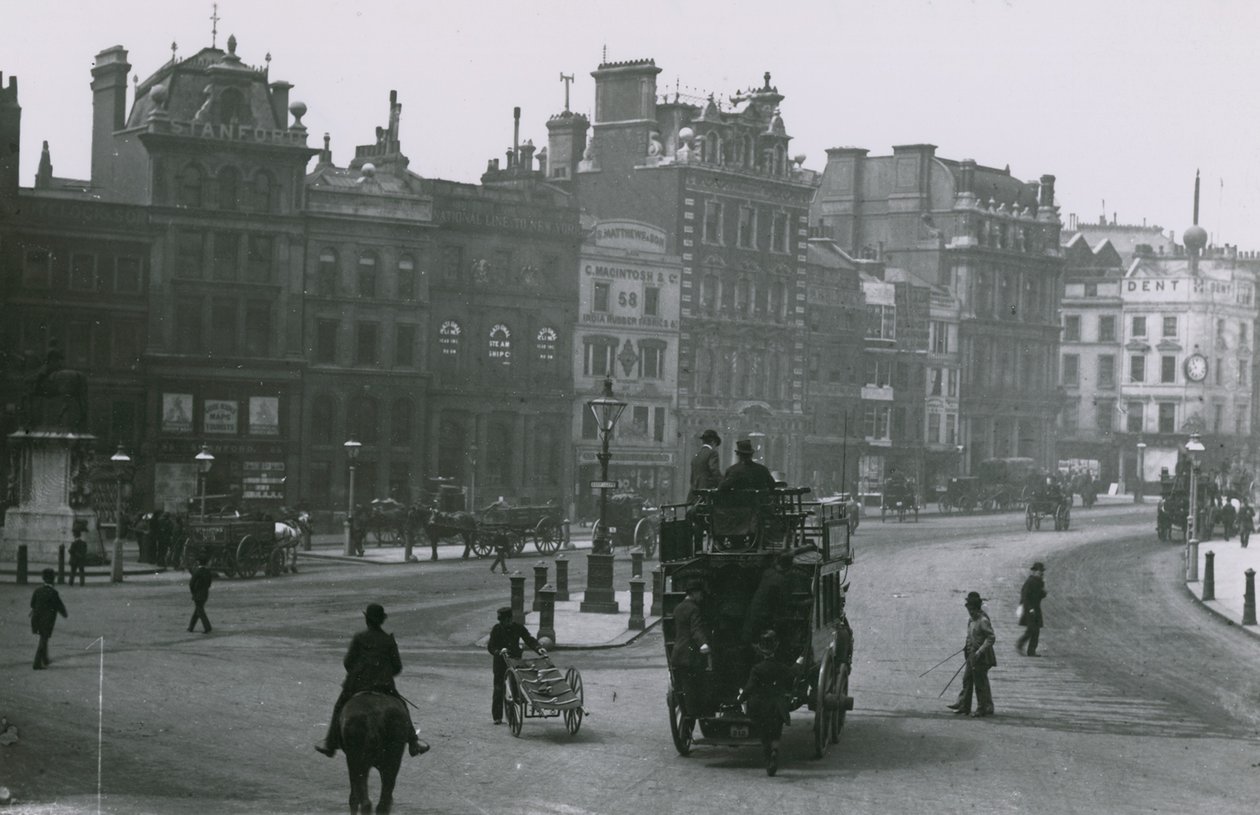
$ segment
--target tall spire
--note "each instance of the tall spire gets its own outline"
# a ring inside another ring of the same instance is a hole
[[[209,19],[212,21],[212,48],[216,47],[217,35],[217,23],[220,19],[217,13],[217,1],[212,4],[212,14]]]
[[[1193,224],[1198,226],[1199,220],[1200,186],[1200,171],[1196,167],[1196,173],[1194,189],[1193,210]]]

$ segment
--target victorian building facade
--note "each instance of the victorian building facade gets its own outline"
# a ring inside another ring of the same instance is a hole
[[[938,157],[932,144],[895,146],[891,156],[869,157],[865,149],[832,148],[810,219],[851,252],[879,257],[930,283],[948,289],[959,302],[958,350],[963,375],[959,391],[960,433],[968,468],[989,457],[1029,456],[1047,468],[1052,464],[1059,399],[1057,371],[1062,264],[1053,176],[1042,176],[1040,182],[1021,182],[1005,171]]]
[[[681,256],[677,446],[678,461],[686,461],[702,430],[713,427],[727,440],[752,435],[762,439],[763,462],[800,484],[804,473],[802,442],[807,428],[804,410],[804,320],[806,285],[806,219],[815,179],[788,157],[788,136],[778,109],[783,97],[769,82],[720,102],[716,99],[658,98],[654,61],[601,64],[592,74],[596,82],[595,118],[580,160],[573,162],[578,130],[566,127],[551,131],[568,137],[568,147],[549,144],[549,164],[557,168],[575,165],[571,183],[584,209],[599,220],[629,220],[656,226],[666,232],[666,252]],[[685,495],[685,472],[674,478],[674,498]],[[729,462],[734,444],[722,447]]]

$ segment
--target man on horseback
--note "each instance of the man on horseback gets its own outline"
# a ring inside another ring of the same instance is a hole
[[[324,742],[314,747],[317,751],[332,758],[340,747],[340,714],[347,701],[357,693],[373,691],[400,697],[394,683],[394,677],[403,670],[398,647],[394,636],[383,631],[381,627],[387,616],[381,604],[372,603],[367,606],[364,612],[367,629],[356,634],[343,661],[347,673],[339,696],[334,706],[333,713]],[[418,739],[405,700],[402,707],[407,714],[410,756],[417,756],[427,751],[430,747]]]

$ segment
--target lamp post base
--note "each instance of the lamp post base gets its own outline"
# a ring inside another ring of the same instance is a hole
[[[592,553],[587,554],[587,587],[580,608],[581,612],[602,613],[619,614],[619,605],[615,598],[613,583],[613,566],[614,556],[610,553]]]

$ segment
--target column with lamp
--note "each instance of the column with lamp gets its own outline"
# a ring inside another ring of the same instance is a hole
[[[353,535],[355,475],[356,463],[362,444],[354,439],[350,439],[343,443],[347,458],[349,470],[347,514],[344,524],[345,533],[343,555],[350,556],[354,553]]]
[[[115,533],[111,569],[111,582],[119,583],[123,581],[123,546],[121,537],[122,517],[122,497],[124,474],[127,465],[131,463],[132,459],[125,451],[123,444],[120,442],[116,451],[110,458],[116,469]]]
[[[1189,583],[1198,581],[1198,555],[1199,543],[1198,536],[1197,497],[1199,482],[1199,454],[1205,450],[1198,433],[1192,433],[1184,448],[1191,456],[1188,515],[1186,525],[1186,579]]]
[[[207,477],[215,459],[213,455],[209,450],[207,445],[203,444],[200,450],[194,457],[197,466],[200,485],[200,514],[203,520],[206,514],[206,487]]]
[[[1144,459],[1144,452],[1147,446],[1145,442],[1139,441],[1136,446],[1137,450],[1136,478],[1134,490],[1134,503],[1144,503],[1144,484],[1145,480]]]
[[[472,512],[476,512],[476,482],[478,459],[478,446],[475,440],[469,445],[468,452],[470,469],[469,474],[468,501],[468,511]]]
[[[592,487],[600,489],[599,519],[587,564],[587,588],[579,610],[585,612],[618,613],[619,609],[613,589],[613,557],[607,524],[608,467],[611,456],[609,449],[609,441],[617,422],[627,405],[613,396],[611,378],[605,378],[601,395],[586,403],[595,420],[603,448],[597,457],[601,467],[601,481],[592,483]]]

